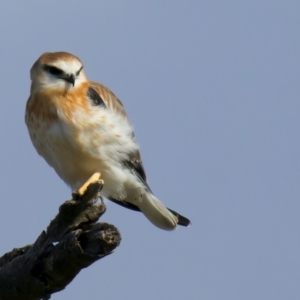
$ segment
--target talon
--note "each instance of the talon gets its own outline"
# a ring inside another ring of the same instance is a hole
[[[72,195],[72,199],[78,201],[80,200],[81,196],[79,193],[75,192],[73,192]]]
[[[101,204],[105,204],[104,203],[103,197],[100,197]]]
[[[83,196],[83,195],[86,191],[88,186],[92,183],[99,182],[102,186],[104,183],[104,181],[100,179],[101,174],[98,172],[96,172],[76,191],[72,194],[73,197],[73,194],[77,194],[75,201],[79,195],[79,198]]]
[[[98,195],[95,197],[94,202],[95,204],[99,204],[99,199],[100,201],[100,202],[103,206],[104,205],[104,201],[102,195],[101,197],[99,192]]]

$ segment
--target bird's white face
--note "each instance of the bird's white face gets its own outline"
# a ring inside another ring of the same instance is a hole
[[[32,83],[34,90],[38,90],[42,88],[50,88],[58,90],[66,90],[79,87],[81,83],[87,80],[83,69],[83,65],[81,61],[75,56],[68,55],[67,57],[63,52],[61,55],[52,55],[52,53],[46,53],[39,58],[33,66],[31,70],[31,77]]]

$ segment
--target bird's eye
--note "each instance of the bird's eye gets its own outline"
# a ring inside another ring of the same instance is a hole
[[[77,73],[76,71],[76,76],[79,76],[81,71],[82,71],[83,67],[83,65],[78,71]]]
[[[46,71],[53,75],[58,76],[63,74],[63,71],[55,67],[46,65],[45,64],[44,68]]]

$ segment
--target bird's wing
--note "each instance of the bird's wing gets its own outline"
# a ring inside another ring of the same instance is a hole
[[[129,124],[129,120],[123,105],[121,101],[115,96],[113,92],[103,85],[99,84],[92,81],[88,89],[88,96],[91,101],[93,101],[94,105],[101,106],[105,107],[112,110],[116,113],[121,115]],[[131,156],[129,160],[123,162],[126,167],[139,179],[151,195],[152,192],[148,184],[140,153],[139,151],[135,151]],[[108,198],[113,202],[129,209],[137,211],[141,211],[139,207],[130,203],[125,200],[121,201],[113,198]],[[189,226],[190,222],[187,218],[168,208],[167,208],[178,220],[178,225]],[[135,139],[133,131],[132,133],[132,139]]]
[[[99,97],[105,105],[108,108],[112,110],[118,114],[122,116],[129,122],[125,109],[122,103],[110,89],[103,85],[95,82],[91,82],[90,84],[88,93],[93,90],[94,96],[95,99],[97,93]]]
[[[117,98],[115,94],[105,86],[101,84],[92,81],[88,89],[88,97],[93,101],[95,105],[103,106],[114,111],[116,113],[120,115],[129,123],[130,123],[124,107],[121,101]],[[136,151],[131,155],[130,160],[123,162],[131,171],[135,173],[150,191],[150,189],[147,183],[146,173],[145,172],[142,161],[141,156],[139,151]],[[132,133],[132,139],[135,139],[133,131]]]

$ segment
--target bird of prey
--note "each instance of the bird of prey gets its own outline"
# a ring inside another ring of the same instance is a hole
[[[27,102],[25,120],[31,140],[37,151],[56,172],[63,181],[75,192],[92,175],[96,172],[101,173],[104,184],[101,194],[108,199],[127,208],[142,212],[154,225],[165,230],[173,230],[179,225],[188,226],[190,221],[173,210],[166,208],[164,204],[154,196],[146,180],[146,176],[139,151],[139,147],[134,137],[133,128],[129,121],[122,103],[108,88],[101,84],[88,80],[84,71],[82,61],[76,56],[66,52],[49,52],[41,55],[33,65],[30,72],[31,82],[31,92]]]

